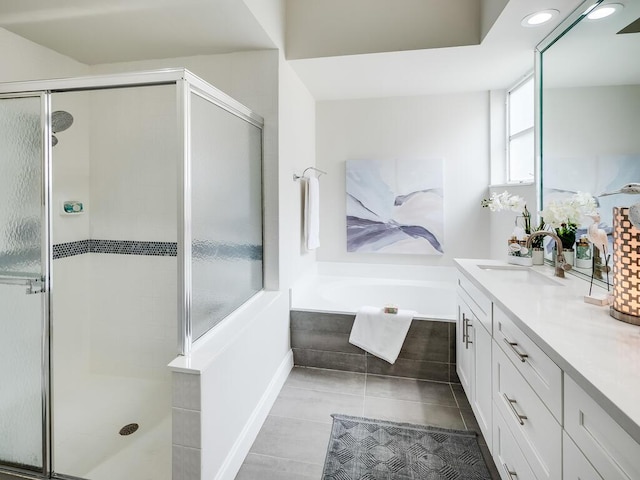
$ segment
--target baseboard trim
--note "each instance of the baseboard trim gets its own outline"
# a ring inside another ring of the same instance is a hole
[[[290,349],[283,359],[272,379],[253,412],[252,413],[217,474],[214,480],[233,480],[237,474],[270,411],[288,376],[293,367],[293,353]]]

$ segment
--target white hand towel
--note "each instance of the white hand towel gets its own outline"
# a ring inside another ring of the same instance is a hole
[[[398,310],[398,314],[386,314],[382,308],[365,306],[358,310],[350,335],[349,342],[378,357],[383,359],[392,364],[396,361],[414,316],[417,312],[406,310]]]
[[[319,183],[317,177],[311,177],[306,180],[305,187],[304,224],[306,249],[311,250],[315,249],[320,246],[319,231]]]

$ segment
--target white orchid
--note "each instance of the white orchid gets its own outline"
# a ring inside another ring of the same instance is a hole
[[[550,201],[544,210],[540,213],[544,220],[545,224],[549,225],[556,229],[568,225],[581,225],[584,216],[595,214],[597,205],[594,198],[591,194],[583,192],[578,192],[568,198]]]
[[[511,195],[506,191],[500,194],[492,193],[489,199],[485,199],[480,203],[484,207],[488,207],[493,212],[506,210],[517,211],[515,212],[526,210],[526,203],[523,197],[516,195]]]

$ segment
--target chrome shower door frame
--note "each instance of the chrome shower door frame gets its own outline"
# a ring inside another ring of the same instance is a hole
[[[51,122],[51,93],[45,90],[11,93],[0,93],[0,100],[23,98],[40,98],[41,158],[42,175],[40,204],[41,232],[40,250],[41,272],[41,279],[23,278],[28,293],[41,295],[41,318],[40,359],[41,369],[40,373],[42,412],[42,464],[41,469],[31,469],[21,468],[3,463],[0,459],[0,473],[31,476],[35,474],[42,477],[48,477],[51,473],[51,432],[50,383],[51,379],[50,360],[51,297],[51,264],[53,259],[51,238],[52,228],[51,218],[52,214],[51,137],[52,133]],[[20,279],[14,279],[13,284],[19,283]]]
[[[185,77],[177,82],[177,86],[179,121],[179,129],[181,133],[181,143],[182,161],[178,172],[179,184],[178,196],[181,201],[179,208],[178,247],[179,269],[179,288],[178,309],[181,320],[178,337],[178,348],[181,355],[190,355],[194,340],[191,306],[192,306],[192,270],[191,266],[192,250],[192,200],[191,163],[191,95],[195,95],[260,129],[262,135],[261,144],[264,149],[264,119],[231,97],[190,72],[186,71]]]

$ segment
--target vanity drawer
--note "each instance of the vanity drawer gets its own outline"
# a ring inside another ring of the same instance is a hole
[[[503,480],[536,480],[536,478],[519,448],[505,421],[500,413],[496,410],[494,404],[493,423],[493,458],[497,468]]]
[[[547,408],[494,340],[493,349],[493,382],[494,388],[493,397],[494,405],[505,421],[538,480],[557,480],[561,478],[562,468],[561,450],[562,428]]]
[[[586,458],[567,434],[566,432],[563,432],[563,480],[603,480]]]
[[[467,303],[477,318],[484,326],[488,332],[492,332],[492,301],[471,282],[463,276],[459,274],[458,281],[458,293]]]
[[[640,479],[640,445],[631,437],[580,387],[565,373],[565,430],[603,478],[607,480],[633,480]]]
[[[560,368],[501,310],[495,306],[494,311],[494,339],[533,389],[546,405],[558,422],[562,425],[562,372]]]

